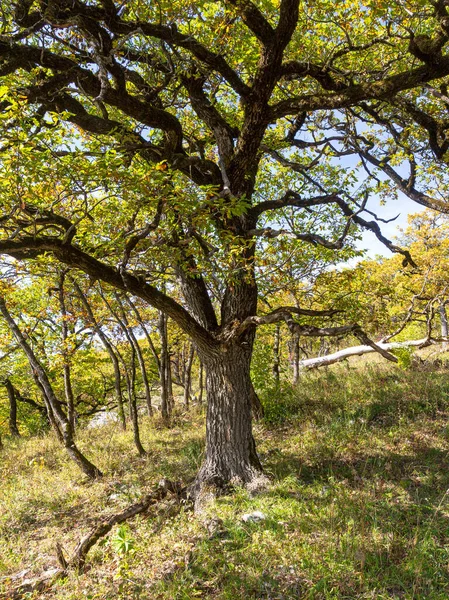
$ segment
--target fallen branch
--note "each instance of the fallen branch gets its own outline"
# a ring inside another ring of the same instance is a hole
[[[425,347],[437,342],[426,337],[421,339],[402,342],[379,343],[375,344],[375,347],[370,345],[361,345],[348,348],[342,350],[326,356],[308,359],[303,360],[299,362],[299,367],[303,369],[309,370],[333,364],[341,361],[353,356],[360,356],[368,353],[379,352],[378,348],[384,351],[388,351],[401,348],[412,347]]]
[[[67,560],[64,556],[61,545],[56,543],[57,556],[60,568],[51,569],[38,578],[24,581],[14,590],[0,597],[6,600],[17,600],[28,594],[48,590],[60,579],[68,575],[69,571],[81,569],[85,564],[88,553],[97,542],[111,531],[116,524],[122,523],[135,516],[146,512],[150,507],[158,504],[170,493],[175,494],[178,499],[184,496],[184,487],[163,478],[153,491],[145,496],[138,502],[115,514],[103,520],[79,541],[71,558]]]

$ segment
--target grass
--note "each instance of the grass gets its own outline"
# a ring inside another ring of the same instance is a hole
[[[337,366],[324,372],[304,376],[298,390],[269,390],[266,394],[267,417],[255,430],[260,455],[273,483],[269,491],[251,498],[243,488],[216,501],[200,519],[184,508],[179,514],[150,515],[136,518],[98,545],[89,556],[89,571],[71,575],[39,598],[64,600],[197,599],[407,599],[446,600],[449,596],[449,371],[443,366],[432,372],[415,369],[403,371],[394,366],[364,361],[350,368]],[[135,500],[162,477],[186,480],[196,472],[203,455],[203,414],[180,415],[170,431],[143,420],[142,438],[149,455],[142,459],[135,456],[130,432],[122,433],[111,425],[79,433],[79,444],[106,474],[102,481],[87,484],[50,436],[15,441],[7,440],[0,467],[0,574],[6,576],[30,568],[29,577],[55,565],[54,543],[60,540],[68,554],[80,536],[102,516],[115,512]],[[266,518],[259,522],[242,522],[243,513],[262,511]],[[6,599],[9,581],[3,578],[0,591]]]

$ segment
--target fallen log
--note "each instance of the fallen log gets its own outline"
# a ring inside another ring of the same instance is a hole
[[[374,347],[366,345],[360,345],[344,349],[329,355],[299,361],[299,368],[302,369],[309,370],[333,364],[341,361],[353,356],[360,356],[368,353],[372,353],[377,351]],[[382,349],[388,351],[401,348],[415,347],[423,348],[436,342],[428,338],[421,338],[423,339],[400,342],[389,342],[387,343],[379,342],[375,345]]]

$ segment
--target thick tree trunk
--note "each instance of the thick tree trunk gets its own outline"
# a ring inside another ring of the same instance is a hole
[[[20,434],[17,423],[17,400],[15,390],[10,380],[6,379],[4,382],[7,391],[9,402],[9,426],[10,434],[15,437],[19,437]]]
[[[196,499],[200,499],[203,491],[211,486],[219,491],[225,489],[231,484],[247,485],[254,488],[266,483],[260,462],[256,452],[251,423],[251,394],[252,386],[250,376],[251,350],[236,344],[211,355],[200,354],[206,370],[206,386],[208,402],[207,409],[206,457],[192,488],[192,494]]]

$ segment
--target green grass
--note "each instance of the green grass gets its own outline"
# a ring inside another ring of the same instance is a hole
[[[298,389],[272,390],[266,393],[267,419],[254,428],[261,457],[273,483],[269,490],[253,498],[243,489],[217,500],[200,518],[186,508],[177,514],[167,511],[131,520],[123,530],[116,530],[89,554],[89,571],[71,575],[41,597],[63,600],[96,599],[241,599],[449,599],[449,371],[444,366],[435,371],[407,370],[374,362],[358,363],[350,369],[339,366],[317,374],[305,375]],[[204,415],[181,416],[169,431],[144,420],[142,438],[149,455],[142,460],[135,456],[129,431],[125,435],[111,426],[80,432],[79,444],[107,475],[101,482],[87,484],[50,436],[15,441],[7,440],[0,467],[0,573],[8,576],[29,567],[29,577],[55,564],[54,543],[60,540],[69,555],[79,537],[102,516],[116,512],[140,496],[162,477],[185,480],[193,476],[203,457]],[[260,509],[267,517],[259,523],[243,523],[242,514]],[[211,518],[221,519],[214,534],[207,525]],[[9,583],[4,580],[0,592],[6,593]]]

